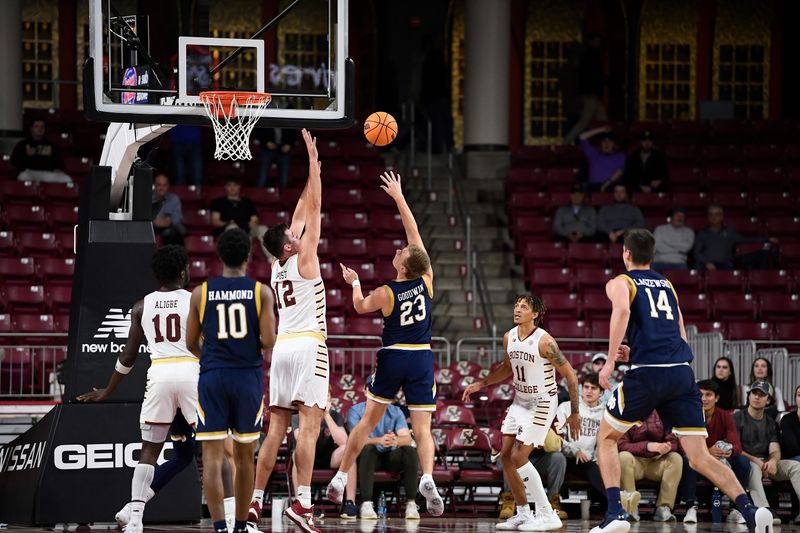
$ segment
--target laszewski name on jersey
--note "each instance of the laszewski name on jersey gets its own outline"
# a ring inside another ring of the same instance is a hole
[[[657,279],[652,279],[634,278],[633,280],[636,285],[657,288],[657,287],[670,288],[670,284],[667,280]]]

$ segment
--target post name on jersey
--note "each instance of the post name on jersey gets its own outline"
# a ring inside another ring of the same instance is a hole
[[[165,300],[163,301],[156,301],[154,307],[156,309],[176,309],[178,306],[178,300]]]
[[[287,270],[280,270],[275,273],[275,277],[276,281],[279,281],[284,280],[287,278],[288,272]]]
[[[396,300],[401,301],[407,300],[413,298],[422,293],[425,289],[424,284],[419,285],[411,289],[398,294]]]
[[[250,289],[246,289],[244,290],[209,290],[207,298],[208,301],[219,301],[242,300],[253,300],[254,291]]]
[[[670,284],[667,280],[642,278],[635,278],[633,280],[636,285],[656,288],[661,287],[666,288],[670,288]]]

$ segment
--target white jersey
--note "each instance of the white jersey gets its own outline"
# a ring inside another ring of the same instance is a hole
[[[150,356],[153,361],[170,357],[192,355],[186,345],[186,327],[190,306],[191,293],[183,289],[168,291],[155,291],[145,296],[143,302],[142,327],[150,349]]]
[[[298,267],[298,255],[296,254],[286,260],[282,266],[279,260],[273,261],[271,275],[271,286],[275,294],[279,314],[278,335],[309,332],[318,333],[325,337],[327,333],[326,320],[326,299],[324,283],[321,277],[306,279],[300,275]]]
[[[508,332],[508,342],[507,351],[511,364],[515,391],[514,404],[530,408],[543,396],[549,397],[557,395],[557,387],[555,379],[555,367],[549,360],[541,356],[539,352],[539,341],[547,332],[541,328],[537,328],[526,338],[520,339],[517,326]]]

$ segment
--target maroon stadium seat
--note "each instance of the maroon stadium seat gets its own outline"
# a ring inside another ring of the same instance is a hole
[[[12,333],[16,331],[14,331],[13,322],[11,315],[7,313],[3,313],[5,314],[0,314],[0,333]]]
[[[572,243],[568,246],[567,253],[567,262],[570,267],[583,266],[589,266],[601,268],[605,266],[607,251],[606,246],[602,244],[586,243]]]
[[[212,230],[211,221],[210,210],[206,209],[185,209],[183,212],[183,223],[186,227],[188,233],[207,234]]]
[[[383,328],[383,319],[379,317],[362,317],[352,317],[348,319],[348,333],[352,335],[379,336],[382,334]]]
[[[551,239],[552,233],[552,227],[551,218],[539,215],[517,215],[511,222],[511,232],[516,241],[516,248],[519,249],[524,245],[526,240],[530,239],[539,241]]]
[[[781,192],[784,188],[786,176],[782,168],[777,168],[773,166],[757,166],[753,167],[749,167],[746,171],[749,188],[752,191],[758,191],[759,193],[774,192]]]
[[[4,285],[2,292],[4,299],[6,308],[16,313],[21,312],[42,312],[44,309],[45,295],[43,286],[37,285],[29,285]]]
[[[562,291],[565,293],[570,293],[573,285],[573,277],[568,268],[540,267],[542,268],[534,268],[529,271],[527,276],[531,286],[531,290],[536,293],[540,293],[544,290],[549,291]]]
[[[791,290],[791,279],[786,270],[751,270],[747,275],[747,291],[753,294],[762,294],[767,292],[789,294]]]
[[[538,293],[545,304],[547,308],[546,316],[548,320],[562,320],[575,321],[579,318],[580,310],[580,300],[577,295],[564,292],[557,292],[553,293]]]
[[[39,203],[39,189],[36,182],[25,182],[13,180],[4,180],[0,182],[0,200],[4,205],[13,204],[18,204],[33,205]]]
[[[735,270],[731,271],[715,270],[717,271],[707,271],[705,275],[705,281],[706,289],[709,293],[728,292],[741,292],[744,286],[745,278],[740,271]]]
[[[746,294],[720,293],[711,293],[712,297],[713,315],[715,320],[721,321],[748,320],[755,320],[757,313],[757,300]]]
[[[248,264],[248,276],[249,276],[266,284],[270,284],[271,268],[271,264],[266,261],[250,261]]]
[[[34,374],[34,367],[33,354],[30,348],[24,347],[6,347],[4,351],[3,365],[0,368],[0,395],[11,395],[28,394],[32,393],[35,379]]]
[[[46,301],[47,308],[55,315],[63,313],[69,313],[72,296],[72,287],[63,285],[54,285],[46,287],[45,291]]]
[[[33,257],[16,257],[14,258],[0,258],[0,270],[6,282],[10,281],[19,282],[27,281],[32,283],[36,277],[36,263]]]
[[[346,235],[357,236],[362,235],[369,230],[369,218],[366,212],[362,211],[334,211],[331,215],[331,222],[333,230],[339,235]]]
[[[760,322],[740,322],[736,321],[727,323],[727,336],[732,340],[770,340],[772,337],[772,329],[768,323]]]
[[[344,335],[349,334],[346,324],[345,317],[341,316],[327,316],[327,327],[329,335]]]
[[[256,206],[258,209],[267,208],[278,209],[281,205],[280,191],[275,187],[254,187],[247,190],[247,198],[251,200]]]
[[[195,257],[197,256],[209,259],[215,258],[216,254],[216,245],[212,236],[208,235],[188,235],[185,239],[185,245],[187,252],[190,257]]]
[[[561,320],[546,318],[545,321],[544,328],[553,336],[558,339],[569,338],[582,339],[587,336],[587,329],[585,324],[583,321],[573,320]],[[549,309],[548,311],[547,315],[550,315]]]
[[[339,238],[332,240],[331,245],[337,257],[341,257],[343,262],[349,261],[351,262],[356,260],[363,261],[369,257],[366,238]]]
[[[736,216],[749,216],[754,209],[754,198],[750,197],[745,193],[737,191],[716,191],[713,195],[713,201],[718,204],[724,207],[725,216],[728,218]]]
[[[13,231],[0,231],[0,254],[5,255],[16,255],[17,248],[16,247],[16,242]]]
[[[795,322],[793,323],[786,322],[788,323],[779,323],[775,325],[775,339],[782,340],[800,340],[800,323]]]
[[[373,211],[369,218],[369,225],[373,235],[384,239],[388,238],[397,239],[405,239],[405,233],[399,213],[388,211]]]
[[[669,280],[672,284],[679,296],[692,292],[697,293],[706,291],[701,272],[693,269],[691,270],[666,270],[661,272],[663,276]]]
[[[709,198],[702,193],[692,192],[674,192],[672,196],[672,205],[675,207],[680,207],[686,210],[687,215],[701,215],[705,217],[708,207],[711,202]],[[697,187],[697,183],[695,180],[695,191]]]
[[[754,195],[759,213],[765,218],[776,215],[785,216],[797,214],[799,210],[797,199],[794,195],[786,192],[776,192],[772,193],[765,192]]]
[[[263,210],[259,212],[260,222],[270,227],[276,226],[284,223],[288,225],[291,221],[292,214],[288,211]]]
[[[364,207],[369,210],[386,211],[391,211],[396,212],[396,205],[393,199],[381,189],[377,187],[365,189],[362,193]]]
[[[482,369],[481,365],[473,361],[455,361],[451,363],[450,368],[457,376],[471,376],[475,377],[478,376]]]
[[[605,294],[605,287],[607,282],[614,276],[610,269],[605,269],[601,267],[586,267],[575,270],[575,283],[576,291],[580,294],[592,293]]]
[[[769,294],[758,295],[760,320],[767,322],[795,322],[800,321],[800,300],[797,295]]]
[[[189,265],[189,271],[190,283],[195,284],[200,283],[208,278],[208,268],[205,260],[199,259],[201,260],[190,260]],[[248,266],[248,274],[252,275],[250,271],[250,263]]]
[[[463,406],[457,405],[449,405],[437,409],[434,415],[434,424],[438,426],[473,426],[477,423],[471,410]]]
[[[782,266],[789,268],[800,268],[800,244],[796,243],[787,243],[780,246],[780,257]]]
[[[701,321],[707,321],[710,317],[710,303],[705,294],[687,290],[679,295],[679,305],[685,321],[691,323]]]
[[[606,295],[602,294],[589,293],[581,296],[584,319],[588,321],[593,321],[599,319],[603,319],[607,320],[610,316],[611,312],[611,304]]]
[[[26,256],[53,256],[60,254],[60,246],[54,233],[24,232],[17,232],[17,242],[21,255]]]
[[[331,188],[326,190],[322,197],[323,203],[327,209],[334,210],[348,209],[357,210],[363,210],[365,206],[360,188],[338,189]]]
[[[11,228],[15,230],[21,230],[44,231],[47,226],[47,218],[45,208],[39,205],[12,205],[4,205],[3,214],[6,224]]]
[[[47,216],[49,227],[56,231],[63,230],[72,230],[74,226],[78,223],[78,206],[56,205],[47,206]]]
[[[52,314],[29,314],[25,313],[21,314],[14,313],[14,321],[18,332],[25,333],[51,333],[56,332],[54,318]]]
[[[348,305],[351,302],[346,301],[341,289],[335,288],[326,288],[326,307],[329,309],[340,309]]]
[[[560,243],[538,242],[529,242],[525,244],[524,255],[526,262],[539,267],[545,266],[554,267],[562,267],[566,256],[566,248]]]

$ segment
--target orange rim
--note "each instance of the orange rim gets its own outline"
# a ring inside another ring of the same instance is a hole
[[[206,104],[216,106],[216,116],[221,119],[229,109],[231,114],[229,118],[234,118],[238,105],[245,105],[248,99],[252,99],[252,104],[260,105],[271,101],[271,95],[267,93],[236,91],[206,91],[199,94],[200,101]],[[237,102],[237,106],[230,107],[234,98]]]

